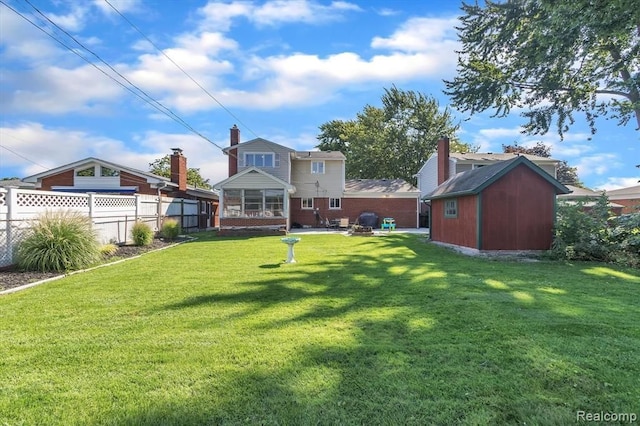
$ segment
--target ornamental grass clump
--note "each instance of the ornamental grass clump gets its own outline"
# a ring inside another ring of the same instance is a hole
[[[100,246],[95,232],[92,227],[90,219],[78,212],[68,211],[60,212],[47,212],[41,215],[34,221],[25,238],[18,246],[16,254],[17,264],[20,269],[30,271],[53,272],[61,272],[81,269],[97,262],[100,258]]]
[[[111,243],[104,245],[100,247],[100,252],[103,257],[107,258],[113,256],[117,253],[118,249],[118,245]]]
[[[180,235],[181,231],[181,227],[178,221],[174,219],[166,219],[163,223],[161,230],[161,236],[166,239],[171,241],[175,239]]]
[[[147,224],[143,222],[138,221],[134,225],[132,229],[132,236],[135,246],[147,246],[152,244],[154,236],[154,232],[151,227]]]

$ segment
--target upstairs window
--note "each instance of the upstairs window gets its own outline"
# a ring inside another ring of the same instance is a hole
[[[246,168],[251,166],[269,168],[278,167],[279,159],[277,155],[273,153],[245,153],[244,157],[244,161]]]
[[[314,174],[324,174],[325,172],[325,167],[324,161],[312,161],[311,164],[311,173]]]

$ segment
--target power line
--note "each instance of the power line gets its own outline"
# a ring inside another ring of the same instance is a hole
[[[213,145],[222,150],[223,148],[199,132],[167,107],[150,96],[150,95],[130,81],[94,52],[89,49],[50,19],[36,7],[27,0],[23,0],[56,28],[74,41],[80,47],[91,54],[108,67],[115,73],[128,83],[130,87],[118,80],[82,55],[75,49],[65,43],[54,35],[50,33],[25,16],[20,12],[7,4],[4,0],[0,0],[2,4],[48,36],[95,68],[116,83],[125,89],[163,114],[180,124],[184,127]],[[137,89],[136,93],[131,87]]]
[[[23,159],[46,170],[47,169],[49,169],[47,167],[40,164],[15,151],[1,144],[0,143],[0,148],[4,148],[6,150]]]
[[[228,113],[233,118],[257,138],[259,137],[251,128],[244,123],[232,112],[186,71],[167,54],[161,49],[133,23],[123,14],[108,0],[104,0],[113,10],[144,38],[157,50],[165,57],[206,94]]]
[[[58,25],[43,13],[28,0],[23,0],[28,4],[40,15],[71,39],[78,45],[97,59],[104,64],[132,87],[136,89],[152,102],[145,101],[151,105],[155,104],[160,107],[159,111],[163,112],[170,117],[182,125],[189,130],[221,149],[221,148],[204,136],[171,110],[160,102],[156,100],[147,93],[132,82],[102,58],[79,41],[72,35]],[[92,64],[89,60],[88,62]]]

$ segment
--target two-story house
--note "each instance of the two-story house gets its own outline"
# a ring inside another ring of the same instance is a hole
[[[345,155],[336,151],[297,151],[282,145],[260,138],[240,143],[240,130],[234,125],[230,130],[230,145],[223,150],[228,155],[229,177],[213,186],[220,191],[220,233],[238,231],[281,232],[295,226],[326,226],[331,220],[346,218],[353,223],[362,212],[372,212],[381,217],[393,217],[398,227],[417,227],[418,221],[419,193],[418,189],[401,180],[392,180],[345,179]]]

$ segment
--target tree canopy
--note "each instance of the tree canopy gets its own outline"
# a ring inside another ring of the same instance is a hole
[[[567,162],[561,159],[556,171],[557,175],[556,177],[559,182],[566,185],[571,185],[580,187],[584,187],[584,185],[580,180],[577,174],[577,168],[569,166]],[[515,144],[513,145],[502,145],[504,153],[520,153],[534,155],[547,158],[551,157],[551,148],[541,142],[537,142],[535,146],[528,148]]]
[[[170,156],[168,154],[163,157],[155,160],[150,164],[149,162],[150,172],[156,175],[169,178],[171,177],[170,160],[171,162]],[[211,185],[209,183],[209,179],[205,179],[201,176],[199,168],[187,168],[187,183],[199,188],[211,189]]]
[[[470,146],[459,141],[456,135],[459,125],[454,123],[449,108],[441,110],[436,100],[417,92],[400,90],[394,86],[383,93],[381,109],[367,104],[354,120],[333,120],[319,126],[321,132],[317,138],[320,142],[316,147],[324,151],[341,151],[346,157],[346,178],[362,178],[371,179],[400,178],[416,185],[415,175],[436,148],[437,140],[442,136],[449,136],[451,143],[451,149],[455,151],[472,151]]]
[[[483,6],[463,4],[462,25],[457,28],[462,45],[458,60],[458,75],[451,81],[445,81],[446,91],[456,108],[472,114],[488,110],[495,110],[495,116],[507,116],[513,108],[525,110],[520,114],[528,120],[524,126],[524,132],[531,134],[545,134],[554,123],[561,138],[574,122],[574,112],[584,113],[592,132],[596,132],[596,119],[601,116],[615,118],[623,125],[633,120],[640,130],[640,7],[637,0],[517,0],[495,1],[487,0]]]

